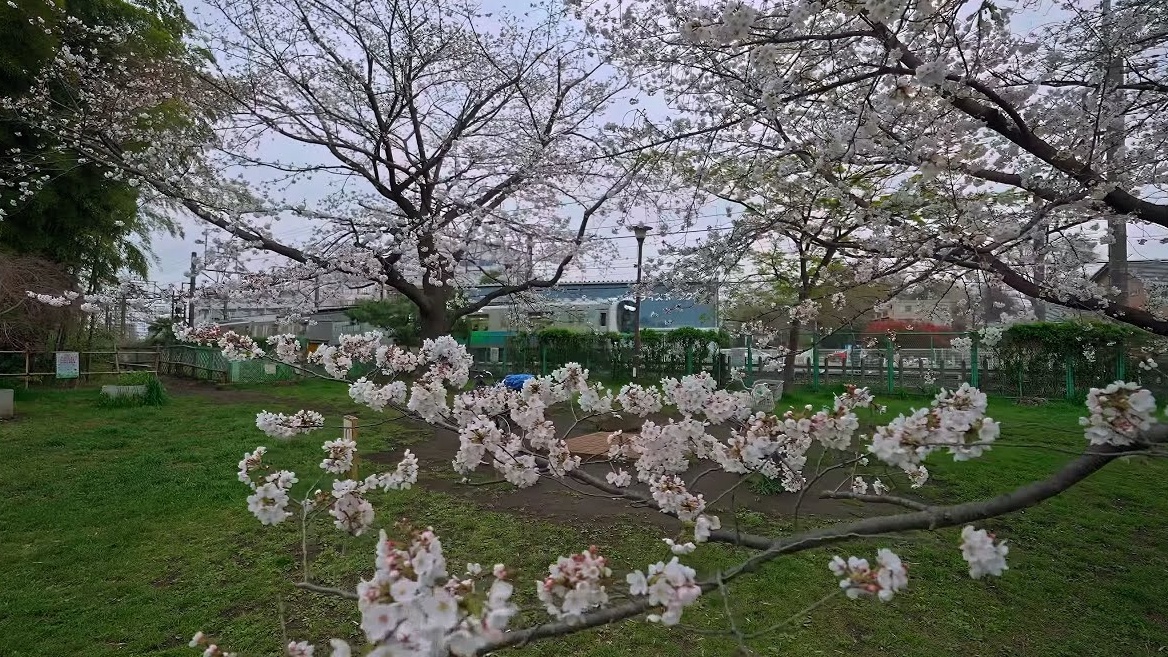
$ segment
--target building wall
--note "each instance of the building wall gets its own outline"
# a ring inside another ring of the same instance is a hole
[[[895,299],[891,302],[891,306],[885,315],[886,318],[901,320],[929,321],[931,316],[948,313],[950,317],[955,317],[958,311],[957,304],[949,300],[935,298],[914,300],[910,299]]]
[[[1128,287],[1128,302],[1131,306],[1142,309],[1146,307],[1148,299],[1147,291],[1142,281],[1133,274],[1129,274]],[[1098,283],[1106,289],[1110,288],[1112,285],[1109,274],[1105,272],[1098,278]]]

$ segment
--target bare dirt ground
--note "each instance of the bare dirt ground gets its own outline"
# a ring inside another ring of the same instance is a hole
[[[464,483],[450,465],[459,441],[455,434],[403,419],[413,435],[408,446],[420,460],[419,487],[457,495],[487,509],[534,516],[565,524],[649,523],[667,529],[677,528],[677,521],[647,507],[632,505],[626,500],[614,498],[571,480],[543,478],[534,486],[520,490],[500,479],[485,465],[479,470],[484,474]],[[780,521],[789,520],[794,516],[798,494],[758,494],[749,485],[741,484],[711,507],[712,512],[727,516],[734,511],[750,510]],[[808,490],[799,509],[799,517],[817,517],[821,519],[845,519],[871,515],[882,510],[848,501],[818,499],[819,492],[845,485],[847,470],[836,470],[827,474]],[[258,390],[237,390],[185,379],[168,378],[165,383],[168,392],[177,395],[193,395],[224,402],[269,404],[273,406],[287,400],[275,393]],[[703,475],[694,489],[710,502],[740,481],[737,475],[716,471]],[[596,423],[583,421],[569,435],[574,436],[592,432],[635,428],[641,421],[638,417]],[[395,464],[400,458],[400,450],[362,455],[363,459],[378,463]],[[585,462],[585,470],[602,477],[613,468],[609,464]],[[709,468],[711,463],[697,462],[683,476],[687,482]],[[554,418],[559,426],[572,423],[572,417]],[[348,411],[352,409],[321,408],[322,411]],[[648,419],[663,423],[665,416],[656,416]],[[809,456],[809,467],[813,466],[816,453]]]

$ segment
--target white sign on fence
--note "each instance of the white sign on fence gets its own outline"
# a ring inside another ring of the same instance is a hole
[[[56,352],[56,378],[61,379],[74,379],[79,377],[79,363],[80,361],[78,352]]]

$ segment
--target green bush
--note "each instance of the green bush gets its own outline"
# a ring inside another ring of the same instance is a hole
[[[1146,341],[1149,335],[1131,327],[1096,321],[1068,321],[1064,322],[1039,322],[1013,325],[1004,332],[1001,342],[987,354],[997,361],[998,385],[1006,386],[1000,391],[1021,396],[1028,391],[1035,396],[1061,396],[1067,394],[1068,368],[1076,390],[1075,396],[1085,394],[1087,388],[1103,385],[1117,378],[1120,360],[1124,359],[1126,352]]]

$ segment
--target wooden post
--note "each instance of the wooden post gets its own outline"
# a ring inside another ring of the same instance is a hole
[[[358,416],[348,415],[343,416],[343,438],[347,440],[356,441],[358,431],[356,426],[358,421]],[[349,478],[355,480],[359,480],[358,471],[358,455],[354,454],[353,464],[349,473]]]
[[[25,389],[27,390],[29,387],[31,367],[31,352],[25,350]]]

